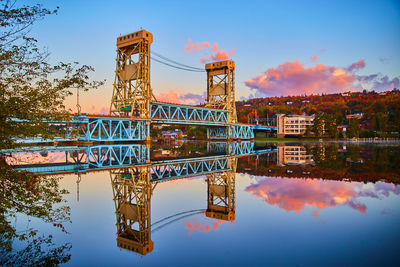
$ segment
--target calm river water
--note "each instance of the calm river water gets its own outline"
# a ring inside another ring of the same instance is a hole
[[[111,147],[106,145],[94,147],[66,148],[45,152],[15,153],[16,163],[20,169],[60,175],[59,188],[69,190],[64,196],[70,209],[71,222],[65,221],[61,227],[20,212],[14,218],[9,218],[10,224],[16,231],[37,230],[36,238],[52,236],[50,248],[59,248],[58,255],[63,255],[66,265],[131,265],[230,266],[236,265],[247,266],[375,266],[400,265],[399,251],[400,235],[400,146],[392,144],[286,143],[215,143],[176,142],[165,144],[152,143],[151,147],[123,145]],[[12,240],[12,250],[2,254],[2,258],[14,255],[24,249],[33,239],[24,241]],[[44,256],[39,253],[32,257]]]

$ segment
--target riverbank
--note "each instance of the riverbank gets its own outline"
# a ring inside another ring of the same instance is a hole
[[[276,138],[272,137],[270,138],[255,138],[254,141],[257,142],[269,142],[273,143],[282,142],[339,142],[344,143],[342,142],[355,143],[400,143],[400,139],[396,138],[363,138],[341,139],[333,139],[311,138]]]

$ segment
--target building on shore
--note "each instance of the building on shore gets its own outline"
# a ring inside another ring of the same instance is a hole
[[[346,119],[360,119],[362,118],[364,114],[362,113],[357,113],[353,114],[350,114],[346,115]]]
[[[309,154],[304,146],[294,145],[278,145],[277,161],[277,165],[279,166],[292,165],[314,165],[313,155],[311,153]]]
[[[308,126],[312,127],[314,119],[314,115],[309,116],[304,114],[302,115],[293,115],[277,114],[276,116],[277,122],[277,137],[280,138],[296,136],[301,136],[305,133]]]
[[[181,130],[177,129],[176,130],[172,130],[164,131],[161,132],[162,138],[165,140],[169,140],[182,139],[183,135],[183,132]]]

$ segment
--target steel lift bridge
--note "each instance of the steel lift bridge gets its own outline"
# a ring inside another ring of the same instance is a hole
[[[203,107],[172,104],[157,102],[150,84],[150,47],[153,41],[153,36],[149,31],[143,30],[126,35],[117,37],[117,53],[115,77],[109,116],[103,116],[91,115],[74,117],[72,121],[67,124],[67,132],[65,140],[94,141],[143,141],[150,140],[150,124],[169,124],[202,125],[207,126],[208,139],[254,139],[253,129],[274,131],[277,127],[244,124],[238,123],[237,119],[235,101],[235,62],[230,60],[211,63],[204,65],[207,73],[207,94],[206,103]]]
[[[207,184],[207,209],[199,210],[208,217],[222,220],[233,221],[235,217],[235,177],[238,157],[245,156],[272,153],[276,153],[276,148],[271,148],[256,150],[253,142],[247,141],[240,142],[209,142],[207,148],[207,156],[166,160],[151,160],[150,155],[150,149],[144,144],[113,144],[105,145],[57,147],[33,147],[17,149],[1,152],[11,154],[33,152],[38,152],[44,155],[51,152],[65,152],[65,162],[21,165],[15,167],[21,170],[50,175],[70,173],[77,173],[80,180],[80,174],[95,171],[109,171],[116,213],[117,239],[117,246],[144,255],[153,251],[153,242],[151,238],[151,227],[157,225],[156,230],[176,220],[178,216],[189,216],[200,212],[197,210],[184,212],[168,217],[151,224],[150,209],[151,197],[156,186],[160,182],[197,176],[205,175]]]
[[[169,104],[157,102],[150,84],[150,47],[153,40],[153,34],[144,30],[118,37],[117,46],[116,75],[110,109],[110,115],[122,117],[130,117],[136,122],[132,129],[141,129],[137,131],[146,135],[134,137],[139,140],[150,139],[149,133],[150,123],[200,125],[206,125],[208,129],[208,137],[214,139],[249,139],[254,138],[252,126],[237,123],[235,100],[234,75],[235,63],[230,60],[206,64],[205,68],[207,72],[207,99],[204,107],[199,107]]]

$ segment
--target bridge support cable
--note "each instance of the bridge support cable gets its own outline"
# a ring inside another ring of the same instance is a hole
[[[184,64],[178,62],[161,55],[155,52],[150,52],[153,57],[151,57],[151,60],[153,60],[157,62],[165,65],[170,67],[182,70],[196,72],[205,72],[205,70],[200,68],[194,67]]]

